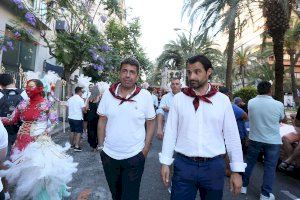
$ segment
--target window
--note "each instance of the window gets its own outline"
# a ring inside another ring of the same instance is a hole
[[[13,37],[12,29],[10,27],[6,27],[5,38],[5,43],[8,41],[12,41],[13,45],[13,50],[9,49],[5,52],[3,52],[2,61],[5,68],[9,71],[18,71],[19,65],[21,64],[24,71],[28,71],[29,70],[34,71],[35,67],[35,63],[36,53],[37,48],[32,42],[22,41],[15,41],[8,39],[12,37]]]

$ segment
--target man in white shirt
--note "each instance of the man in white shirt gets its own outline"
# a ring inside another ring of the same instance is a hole
[[[103,144],[103,149],[100,154],[106,178],[114,200],[138,200],[140,184],[144,168],[145,160],[150,149],[154,131],[154,125],[155,113],[151,94],[147,91],[136,86],[139,74],[139,62],[133,58],[128,58],[123,60],[120,67],[119,82],[112,85],[109,89],[104,92],[97,111],[100,117],[98,123],[98,144]],[[147,126],[145,131],[145,121]]]
[[[163,139],[164,132],[166,121],[167,123],[167,119],[170,107],[171,107],[174,95],[175,95],[181,91],[181,86],[180,79],[178,78],[173,78],[171,81],[171,92],[170,92],[163,96],[161,100],[158,108],[156,112],[157,116],[157,138],[161,140]]]
[[[81,147],[79,146],[81,137],[81,135],[83,132],[83,112],[85,108],[85,104],[81,94],[83,94],[82,87],[76,87],[75,90],[75,95],[74,95],[67,101],[68,103],[68,116],[70,127],[71,135],[70,133],[70,138],[71,148],[75,148],[73,150],[78,152],[82,151]]]
[[[162,179],[165,185],[169,186],[169,177],[170,171],[169,167],[173,161],[173,153],[176,152],[174,164],[174,174],[172,180],[171,200],[194,200],[199,189],[201,200],[221,200],[223,195],[223,190],[225,171],[224,155],[227,151],[230,161],[230,165],[232,173],[230,179],[231,192],[235,195],[239,194],[242,184],[242,178],[239,173],[245,170],[240,139],[236,121],[229,98],[216,90],[207,82],[212,73],[212,66],[210,60],[202,55],[197,55],[188,59],[187,64],[187,74],[190,86],[189,88],[185,88],[175,96],[168,117],[163,143],[162,151],[159,156],[160,161],[162,165],[161,172]]]
[[[1,166],[4,160],[5,160],[7,147],[8,143],[8,134],[2,123],[1,119],[0,121],[0,164]],[[4,194],[2,182],[0,180],[0,199],[5,199],[5,195]]]

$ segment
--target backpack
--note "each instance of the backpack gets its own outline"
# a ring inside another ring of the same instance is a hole
[[[23,98],[20,94],[24,91],[20,89],[4,89],[0,91],[4,95],[0,100],[0,117],[6,117],[12,114],[15,109],[19,103],[23,100]]]

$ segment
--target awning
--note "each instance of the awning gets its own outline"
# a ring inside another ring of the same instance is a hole
[[[42,70],[46,72],[51,71],[53,71],[59,75],[61,77],[63,77],[63,73],[64,71],[63,67],[50,64],[50,63],[45,62],[44,65],[44,70]]]

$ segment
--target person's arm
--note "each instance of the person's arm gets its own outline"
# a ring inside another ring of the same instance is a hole
[[[146,130],[145,145],[142,151],[145,157],[146,157],[148,153],[150,150],[154,133],[155,126],[155,122],[156,114],[154,109],[152,96],[149,92],[145,97],[146,105],[145,103],[144,111],[146,123]]]
[[[101,150],[102,150],[105,136],[105,133],[107,121],[107,117],[105,116],[99,116],[97,131],[98,143],[98,149]]]
[[[164,135],[163,130],[164,122],[163,118],[164,120],[164,115],[162,114],[157,114],[157,131],[156,135],[157,133],[157,138],[160,140],[162,140]]]
[[[158,108],[156,112],[157,116],[157,138],[161,140],[163,139],[163,135],[164,135],[163,131],[164,123],[164,113],[165,113],[163,109],[166,105],[166,97],[164,96],[161,100],[161,101]]]
[[[242,120],[247,121],[248,120],[248,116],[246,112],[245,111],[241,117]]]
[[[176,99],[174,99],[174,101],[171,107],[169,115],[167,120],[165,134],[163,140],[162,151],[159,155],[159,160],[162,165],[161,170],[161,177],[163,182],[165,186],[168,186],[170,182],[170,170],[169,166],[173,163],[173,156],[177,138],[178,134],[178,114],[176,106]]]
[[[18,107],[18,105],[13,112],[10,116],[11,117],[0,117],[0,119],[4,125],[10,125],[17,124],[20,120],[20,111]]]
[[[246,164],[244,163],[241,143],[238,129],[236,121],[232,107],[229,101],[224,105],[226,106],[225,111],[223,123],[223,131],[225,142],[227,152],[230,162],[230,167],[232,172],[230,179],[230,188],[234,195],[235,195],[239,194],[242,186],[242,178],[240,174],[238,173],[246,171],[245,170]]]
[[[147,157],[147,155],[151,148],[153,136],[154,135],[155,123],[155,117],[154,119],[148,120],[146,120],[146,132],[145,145],[142,151],[145,157]]]
[[[107,93],[104,93],[102,98],[99,104],[97,109],[97,113],[99,116],[99,118],[97,128],[98,145],[97,149],[100,150],[102,150],[103,149],[104,141],[106,134],[106,127],[108,119],[107,112],[108,107],[106,104],[107,100],[108,101],[107,97]]]
[[[8,134],[1,121],[0,122],[0,166],[4,160],[5,160],[6,156],[8,141]]]
[[[58,122],[58,116],[56,108],[55,110],[53,105],[52,103],[50,104],[49,102],[48,106],[49,106],[48,110],[49,108],[48,114],[48,118],[50,122],[50,125],[49,123],[46,131],[46,133],[50,133],[51,129],[52,131],[53,129]]]

